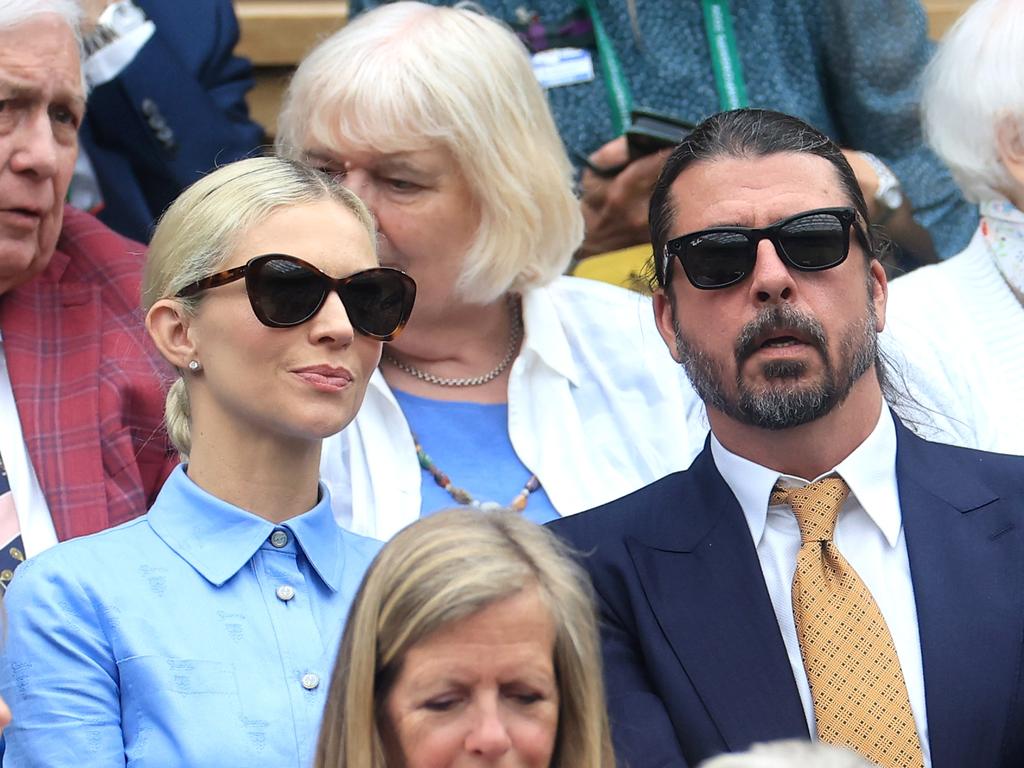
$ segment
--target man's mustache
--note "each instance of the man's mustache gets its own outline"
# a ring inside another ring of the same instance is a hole
[[[778,331],[778,335],[785,335],[789,332],[797,332],[824,355],[827,347],[827,338],[823,327],[815,318],[800,312],[788,304],[778,304],[763,309],[756,317],[744,326],[737,338],[734,349],[737,364],[741,364],[758,350],[765,339]]]

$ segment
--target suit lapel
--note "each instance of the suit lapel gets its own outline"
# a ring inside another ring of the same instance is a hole
[[[3,335],[11,382],[27,448],[60,540],[84,531],[106,528],[105,504],[95,502],[105,497],[99,422],[100,297],[98,289],[80,285],[61,285],[37,279],[9,293],[3,305]],[[73,521],[69,509],[74,504],[80,511]]]
[[[701,698],[730,750],[744,749],[753,741],[809,736],[805,716],[750,532],[736,499],[715,467],[707,447],[687,474],[679,476],[685,484],[676,495],[682,504],[655,516],[659,519],[646,538],[627,542],[642,587],[669,645]]]
[[[989,489],[963,464],[969,454],[948,447],[925,443],[899,424],[897,466],[900,501],[914,589],[922,651],[929,738],[934,768],[1001,764],[1002,746],[1020,672],[1021,640],[1024,629],[1024,580],[1021,576],[1020,532],[1011,515],[1010,502]],[[985,461],[984,454],[969,455],[971,462]]]

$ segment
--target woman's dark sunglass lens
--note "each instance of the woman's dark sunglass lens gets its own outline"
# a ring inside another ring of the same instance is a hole
[[[311,318],[323,304],[329,286],[325,285],[323,277],[311,271],[301,264],[285,259],[276,258],[266,260],[247,277],[251,282],[251,295],[258,299],[258,311],[269,324],[280,326],[297,325]]]
[[[340,289],[340,295],[353,324],[366,334],[377,337],[390,336],[401,326],[405,319],[407,302],[405,285],[399,272],[387,271],[370,271],[364,274],[357,275]]]

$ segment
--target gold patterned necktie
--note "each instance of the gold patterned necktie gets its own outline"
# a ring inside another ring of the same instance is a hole
[[[803,488],[786,489],[776,485],[771,495],[771,504],[790,503],[800,528],[801,541],[792,588],[793,611],[802,658],[811,689],[819,741],[849,747],[875,763],[888,768],[923,768],[923,756],[900,663],[886,622],[866,585],[832,542],[839,510],[850,490],[843,480],[833,474]]]

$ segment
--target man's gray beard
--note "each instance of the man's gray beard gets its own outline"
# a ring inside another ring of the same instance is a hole
[[[876,314],[873,302],[869,298],[867,316],[863,323],[850,329],[840,342],[839,359],[841,368],[838,372],[827,353],[828,346],[823,327],[816,319],[799,312],[786,303],[766,308],[740,332],[734,351],[737,371],[735,400],[729,398],[723,385],[721,366],[702,350],[684,338],[674,311],[673,316],[677,354],[695,390],[708,408],[715,409],[742,423],[769,430],[782,430],[806,424],[827,414],[846,399],[857,380],[876,362],[877,348]],[[747,386],[741,373],[743,364],[757,349],[755,339],[774,328],[798,330],[822,356],[824,368],[821,380],[801,385],[795,381],[806,371],[806,365],[798,361],[773,361],[762,365],[762,372],[770,383],[758,391]],[[777,379],[780,385],[770,385]]]

